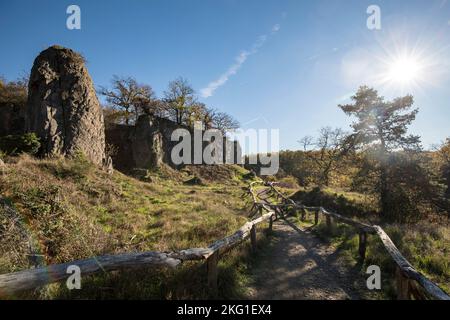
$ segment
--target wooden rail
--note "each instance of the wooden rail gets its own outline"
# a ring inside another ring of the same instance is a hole
[[[223,254],[250,237],[252,247],[252,251],[256,251],[257,233],[256,226],[268,220],[271,231],[273,222],[279,216],[283,216],[293,210],[302,210],[302,218],[305,218],[306,210],[315,212],[315,223],[318,224],[320,213],[326,217],[328,227],[333,228],[333,219],[351,225],[359,230],[359,253],[364,260],[368,234],[374,234],[378,235],[386,249],[397,265],[397,279],[398,297],[403,300],[412,298],[421,299],[428,297],[417,287],[416,283],[432,298],[444,300],[450,300],[449,296],[440,288],[417,271],[411,265],[401,254],[381,227],[368,225],[326,210],[321,207],[307,207],[288,198],[277,190],[274,183],[265,183],[261,181],[251,182],[248,192],[252,195],[253,207],[261,216],[244,224],[241,228],[231,235],[216,241],[206,248],[194,248],[172,252],[152,252],[130,253],[97,257],[11,273],[0,275],[0,297],[17,293],[65,280],[70,276],[67,272],[69,266],[75,265],[79,267],[83,276],[127,268],[135,268],[145,266],[164,266],[174,268],[186,261],[205,260],[207,275],[207,283],[212,295],[217,296],[218,261]],[[267,202],[267,198],[260,198],[261,195],[266,194],[270,196],[270,192],[283,201],[280,205]],[[270,191],[255,192],[254,188],[258,183],[270,187]]]
[[[326,210],[322,207],[308,207],[298,203],[284,195],[275,188],[276,183],[265,183],[276,197],[282,200],[281,205],[270,205],[271,210],[277,206],[282,208],[286,213],[291,208],[302,210],[302,219],[304,210],[315,211],[315,224],[318,224],[318,216],[321,212],[325,217],[328,228],[333,228],[332,218],[336,220],[354,227],[359,230],[359,252],[361,259],[365,258],[367,242],[367,235],[372,234],[377,235],[382,242],[384,247],[396,264],[397,268],[396,272],[397,292],[398,298],[404,300],[413,298],[418,299],[426,299],[430,297],[434,299],[445,300],[450,300],[450,296],[436,284],[431,281],[413,267],[403,256],[389,237],[380,226],[373,226],[365,224]]]
[[[145,266],[164,266],[174,268],[181,264],[184,261],[206,260],[206,264],[208,288],[210,288],[212,295],[217,296],[217,281],[218,273],[217,264],[221,255],[248,238],[251,238],[252,251],[256,251],[257,232],[257,225],[258,225],[268,220],[270,230],[272,227],[272,222],[275,217],[275,212],[265,205],[267,212],[259,217],[244,224],[241,228],[231,235],[216,241],[206,248],[194,248],[173,252],[154,252],[128,253],[113,255],[109,255],[74,261],[6,274],[0,275],[0,297],[13,295],[23,291],[33,289],[47,285],[52,283],[65,281],[71,274],[67,273],[68,267],[74,265],[79,267],[82,276],[128,268],[135,268]],[[250,189],[250,192],[253,196],[253,191]]]

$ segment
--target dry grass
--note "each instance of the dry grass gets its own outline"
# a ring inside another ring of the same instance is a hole
[[[0,176],[0,193],[5,200],[17,212],[15,217],[0,209],[1,226],[0,231],[0,274],[30,268],[27,258],[30,245],[45,258],[45,264],[58,263],[110,253],[151,250],[164,251],[206,246],[210,243],[233,232],[247,221],[248,207],[241,197],[246,182],[241,179],[245,172],[240,168],[232,166],[227,169],[232,176],[230,183],[210,181],[206,186],[185,186],[181,180],[189,178],[187,173],[174,172],[167,168],[146,174],[146,182],[116,172],[111,176],[89,164],[81,155],[71,160],[61,159],[50,159],[38,160],[25,155],[7,159],[7,167]],[[114,274],[92,278],[80,298],[110,297],[147,298],[174,298],[174,289],[159,291],[161,281],[175,285],[169,278],[178,279],[168,270],[152,274],[147,272],[149,279],[146,285],[131,283],[129,278]],[[62,296],[60,290],[50,286],[46,290],[32,293],[31,297],[50,298]],[[94,289],[98,282],[109,288],[105,294]],[[112,286],[114,281],[123,285]],[[183,274],[189,271],[179,270]],[[130,288],[126,289],[127,282]]]

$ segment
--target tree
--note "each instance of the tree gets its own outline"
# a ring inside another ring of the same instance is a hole
[[[24,79],[8,82],[0,77],[0,136],[11,134],[22,134],[25,130],[25,112],[27,103],[28,91],[28,80]]]
[[[215,111],[210,114],[210,116],[212,120],[212,127],[213,127],[221,131],[224,136],[227,132],[229,132],[239,128],[240,126],[239,122],[230,115],[224,112],[219,112]]]
[[[334,129],[330,127],[325,127],[320,129],[320,134],[317,139],[307,136],[303,138],[299,141],[303,146],[306,156],[315,163],[319,170],[320,174],[319,184],[322,184],[328,187],[330,180],[330,175],[334,172],[345,166],[344,157],[349,154],[353,146],[350,142],[347,134],[342,129],[338,128]],[[310,146],[313,149],[307,150]]]
[[[205,129],[207,129],[208,122],[207,121],[207,115],[208,117],[210,111],[204,103],[196,102],[191,105],[186,111],[186,117],[185,124],[190,127],[194,127],[195,122],[201,122],[204,126]]]
[[[164,101],[166,105],[166,109],[169,114],[169,118],[179,124],[183,124],[187,122],[190,112],[191,107],[196,103],[196,101],[193,89],[185,78],[180,77],[170,82],[168,88],[164,93]]]
[[[150,107],[152,106],[155,100],[154,93],[151,87],[148,85],[139,84],[133,77],[122,78],[115,75],[112,80],[112,89],[110,90],[104,87],[100,87],[100,93],[106,97],[106,100],[112,108],[124,109],[123,119],[127,125],[131,122],[136,122],[139,116],[144,113],[149,113],[152,111]]]
[[[378,183],[381,208],[383,216],[388,217],[390,213],[388,177],[389,179],[389,165],[390,155],[395,151],[401,150],[411,152],[420,151],[420,137],[407,134],[407,129],[416,116],[418,109],[411,109],[413,104],[413,97],[409,95],[395,99],[391,101],[385,101],[383,97],[379,96],[377,91],[366,86],[362,86],[352,98],[354,104],[338,105],[347,115],[356,117],[356,121],[352,124],[353,132],[352,138],[356,145],[360,146],[364,150],[370,149],[372,155],[375,159],[379,176]]]
[[[125,110],[119,110],[113,107],[109,106],[102,106],[102,108],[104,119],[105,127],[108,128],[113,125],[116,124],[120,124],[125,123],[128,116],[128,115]]]
[[[308,135],[306,136],[305,136],[298,141],[299,145],[300,143],[304,152],[305,151],[306,152],[310,146],[314,144],[314,137]]]
[[[21,108],[25,106],[27,101],[28,90],[27,85],[28,84],[25,79],[21,80],[14,81],[8,82],[0,77],[0,107],[8,106],[11,107]]]
[[[284,172],[285,174],[294,176],[297,180],[300,185],[305,186],[309,185],[315,181],[316,173],[316,166],[311,159],[307,156],[305,151],[294,151],[287,150],[279,152],[280,166],[281,170],[278,172]]]
[[[450,199],[450,138],[447,138],[445,142],[441,145],[437,153],[439,160],[439,167],[438,169],[440,172],[441,179],[444,184],[446,189],[444,194],[446,198]]]

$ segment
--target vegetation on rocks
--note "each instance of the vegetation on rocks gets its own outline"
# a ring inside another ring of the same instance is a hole
[[[41,144],[39,138],[33,133],[29,133],[21,135],[11,135],[0,137],[0,153],[7,155],[17,155],[23,153],[27,153],[32,155],[36,154],[39,150]]]

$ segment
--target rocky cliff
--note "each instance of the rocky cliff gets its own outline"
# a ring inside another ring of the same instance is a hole
[[[94,164],[101,164],[105,157],[105,142],[104,125],[102,111],[91,79],[82,56],[72,50],[57,46],[53,46],[40,53],[34,62],[31,72],[29,84],[29,92],[26,116],[27,122],[26,126],[28,131],[35,132],[41,140],[42,153],[46,155],[57,155],[70,156],[82,151]]]

